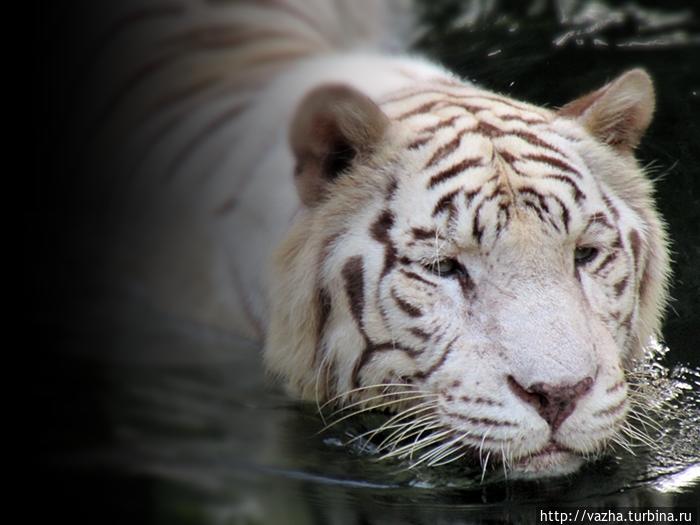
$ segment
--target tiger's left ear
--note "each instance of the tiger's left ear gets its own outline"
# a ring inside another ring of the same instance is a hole
[[[292,121],[290,131],[290,144],[296,160],[295,181],[301,201],[308,206],[314,206],[328,194],[336,180],[345,174],[355,162],[369,156],[381,142],[389,122],[388,118],[375,103],[362,93],[346,85],[337,84],[319,86],[307,94],[301,102]]]
[[[596,91],[583,96],[565,105],[558,111],[558,115],[575,119],[581,123],[596,139],[611,146],[620,152],[629,153],[637,146],[650,123],[655,106],[655,96],[653,84],[649,75],[643,69],[632,69]]]

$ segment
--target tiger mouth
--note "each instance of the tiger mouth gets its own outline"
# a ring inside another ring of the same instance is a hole
[[[548,444],[539,451],[529,457],[531,458],[544,457],[548,455],[559,453],[573,453],[571,450],[559,444],[554,441],[550,441]]]
[[[525,475],[552,476],[567,474],[574,472],[580,467],[583,462],[583,458],[578,454],[572,450],[565,447],[554,441],[551,441],[538,451],[534,453],[526,455],[515,461],[511,465],[514,472]]]

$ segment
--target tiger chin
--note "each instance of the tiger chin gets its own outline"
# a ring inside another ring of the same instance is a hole
[[[652,80],[642,69],[630,70],[604,86],[556,110],[544,109],[478,88],[424,62],[387,58],[382,67],[405,82],[386,81],[380,90],[373,81],[324,79],[304,90],[291,119],[289,139],[300,209],[276,254],[271,280],[269,325],[265,348],[265,363],[295,397],[336,406],[342,415],[369,408],[388,411],[388,421],[374,432],[382,455],[431,466],[477,458],[483,467],[499,464],[515,477],[541,477],[572,473],[616,444],[625,446],[631,404],[626,373],[650,337],[657,333],[666,299],[669,265],[666,235],[652,199],[652,187],[632,154],[649,124],[655,107]]]

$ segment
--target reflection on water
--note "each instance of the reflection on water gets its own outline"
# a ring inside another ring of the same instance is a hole
[[[437,515],[449,519],[461,516],[479,519],[508,517],[509,508],[534,509],[549,502],[595,506],[680,506],[693,503],[700,481],[700,370],[682,366],[666,367],[666,348],[656,344],[638,369],[638,377],[646,376],[644,395],[649,403],[646,430],[656,443],[653,450],[639,443],[629,451],[621,449],[570,477],[536,482],[506,480],[502,469],[489,469],[482,483],[480,469],[456,462],[445,467],[409,469],[409,463],[376,461],[370,448],[353,438],[386,416],[373,414],[347,420],[321,433],[323,424],[315,406],[299,406],[269,384],[260,367],[259,351],[253,345],[142,311],[124,325],[113,328],[123,335],[113,353],[121,357],[111,365],[109,400],[120,444],[110,457],[121,468],[149,474],[160,486],[158,505],[164,521],[190,516],[195,522],[308,523],[346,523],[362,515],[371,523],[380,516],[402,522],[410,517],[412,523],[433,523]]]

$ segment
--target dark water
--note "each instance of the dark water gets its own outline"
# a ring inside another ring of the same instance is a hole
[[[638,153],[645,163],[653,161],[659,204],[674,240],[674,301],[664,328],[664,339],[646,365],[647,376],[654,376],[648,396],[670,406],[668,420],[654,414],[663,430],[651,432],[657,448],[638,447],[590,465],[572,477],[534,482],[507,480],[499,470],[488,470],[482,482],[480,471],[461,466],[409,469],[401,462],[378,462],[361,442],[345,445],[372,423],[372,416],[348,421],[325,431],[315,408],[291,402],[262,373],[258,347],[225,334],[165,316],[145,305],[139,296],[75,270],[75,254],[65,250],[57,255],[56,270],[35,273],[41,305],[33,310],[31,329],[49,349],[33,379],[38,383],[39,457],[46,467],[36,472],[42,496],[35,505],[52,517],[69,516],[72,523],[426,523],[535,522],[538,510],[547,504],[613,507],[696,507],[700,497],[700,274],[697,263],[700,252],[700,110],[700,32],[697,9],[692,2],[638,2],[619,9],[598,2],[424,2],[422,17],[426,26],[415,47],[482,85],[532,102],[556,106],[600,85],[629,67],[644,66],[656,80],[658,103],[656,118]],[[53,248],[52,225],[59,228],[63,206],[55,206],[43,242]]]
[[[98,311],[89,319],[98,332],[120,334],[111,341],[101,341],[102,348],[114,356],[103,370],[100,392],[101,410],[109,417],[110,441],[57,458],[59,467],[70,468],[77,479],[87,484],[102,483],[111,492],[97,495],[108,508],[150,513],[150,522],[171,523],[480,523],[487,519],[533,521],[539,510],[550,503],[607,508],[696,505],[700,475],[700,372],[680,367],[670,371],[658,364],[670,362],[661,355],[649,365],[656,370],[657,381],[652,390],[658,400],[669,400],[674,418],[659,419],[663,432],[650,431],[659,448],[636,447],[633,455],[622,450],[568,478],[533,482],[506,480],[501,470],[488,470],[482,482],[481,471],[456,463],[449,467],[409,469],[407,462],[378,462],[369,449],[351,439],[373,425],[372,416],[350,420],[321,433],[323,426],[315,406],[299,406],[267,383],[260,367],[258,348],[222,334],[166,318],[132,304],[128,315],[117,325],[107,326]],[[87,503],[76,492],[67,500],[83,506]],[[86,493],[94,497],[99,485],[88,485]],[[76,346],[89,343],[75,338]]]

